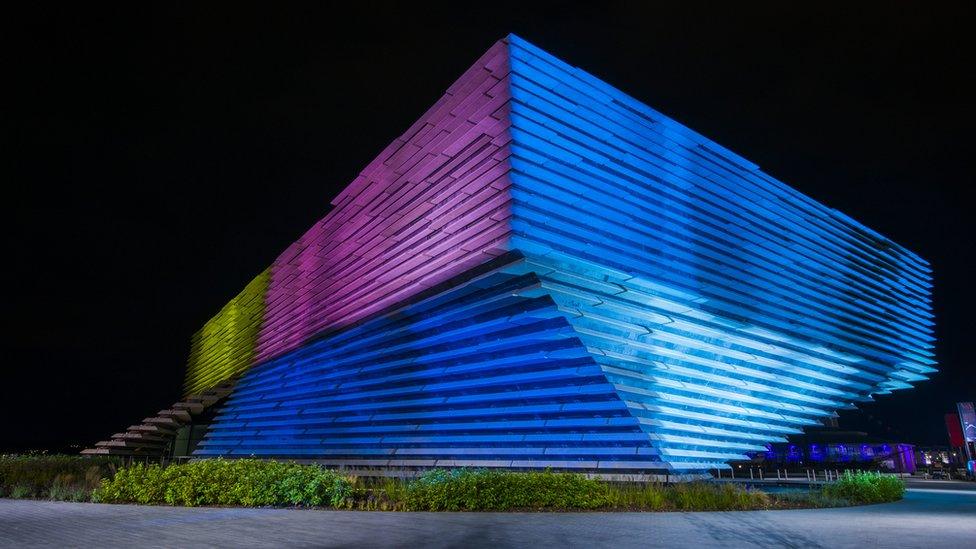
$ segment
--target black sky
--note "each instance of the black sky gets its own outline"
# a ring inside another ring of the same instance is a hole
[[[3,111],[5,261],[10,277],[5,301],[0,449],[56,448],[99,440],[177,400],[191,334],[329,208],[329,201],[385,145],[409,126],[492,43],[511,31],[608,82],[762,166],[765,171],[928,258],[935,270],[939,373],[931,380],[842,416],[842,423],[913,442],[939,444],[945,441],[942,417],[958,399],[974,400],[974,223],[970,190],[974,184],[976,113],[972,11],[951,5],[887,3],[854,9],[839,4],[799,11],[776,4],[716,9],[711,4],[595,3],[520,3],[490,2],[472,9],[403,2],[402,8],[360,1],[356,10],[326,4],[290,5],[285,9],[191,5],[63,11],[55,7],[7,15]]]

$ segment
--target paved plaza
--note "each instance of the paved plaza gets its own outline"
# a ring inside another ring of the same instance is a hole
[[[0,547],[494,547],[686,547],[957,547],[972,546],[976,538],[976,487],[971,483],[931,482],[913,485],[902,502],[840,509],[705,513],[412,513],[333,511],[290,509],[188,508],[87,504],[0,499]]]

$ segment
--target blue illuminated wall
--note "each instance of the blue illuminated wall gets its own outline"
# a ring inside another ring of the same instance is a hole
[[[691,472],[725,466],[858,403],[924,379],[934,371],[930,271],[926,261],[855,221],[796,192],[738,156],[580,70],[570,66],[512,35],[502,41],[507,67],[494,60],[492,68],[510,89],[503,109],[506,139],[494,138],[493,160],[505,168],[504,176],[478,179],[447,199],[461,201],[492,185],[508,193],[505,234],[479,264],[348,326],[315,334],[297,348],[253,366],[241,379],[197,455],[300,457],[347,465],[544,467]],[[481,224],[475,204],[453,231]],[[417,261],[407,255],[386,262]]]

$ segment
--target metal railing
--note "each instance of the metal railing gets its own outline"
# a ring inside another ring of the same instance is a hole
[[[750,467],[744,468],[740,466],[726,470],[715,469],[714,478],[719,479],[761,481],[765,482],[782,481],[794,482],[825,483],[837,481],[844,473],[851,472],[868,471],[883,474],[897,476],[901,478],[911,477],[911,474],[900,472],[891,473],[877,469],[835,469],[825,468],[821,469],[811,468],[798,469],[794,468],[783,468],[769,469],[762,467]]]

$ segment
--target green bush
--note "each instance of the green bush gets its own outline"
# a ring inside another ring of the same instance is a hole
[[[283,505],[324,506],[339,507],[351,492],[350,482],[337,473],[317,466],[251,459],[229,460],[216,459],[164,466],[139,464],[120,469],[112,479],[105,479],[93,494],[93,501],[108,503],[164,504],[187,506],[214,505],[264,506]]]
[[[879,503],[897,501],[903,498],[905,490],[905,484],[903,480],[893,476],[870,472],[854,472],[846,471],[838,480],[827,485],[823,489],[824,495],[829,497],[843,499],[856,504]]]
[[[349,496],[345,500],[344,504],[347,509],[355,509],[367,511],[407,511],[406,500],[407,482],[399,478],[383,477],[352,477],[353,489]]]
[[[408,484],[405,493],[406,506],[409,510],[428,511],[501,511],[523,509],[593,509],[607,506],[607,489],[602,483],[579,474],[544,472],[517,473],[501,471],[459,469],[455,470],[438,469],[427,472],[415,481]]]
[[[433,470],[406,484],[403,509],[418,511],[501,511],[524,510],[583,510],[606,509],[657,511],[670,510],[689,511],[766,509],[774,503],[766,493],[747,489],[737,485],[697,482],[665,486],[652,483],[611,483],[588,478],[579,474],[547,472],[513,472],[462,469],[458,470]]]
[[[110,503],[141,503],[146,504],[162,502],[164,491],[163,473],[164,469],[157,464],[148,465],[141,463],[137,463],[119,469],[112,478],[103,479],[101,483],[93,492],[91,501]]]
[[[2,455],[0,459],[0,497],[25,498],[45,498],[74,501],[87,501],[91,492],[99,483],[101,478],[112,475],[121,461],[115,458],[56,455]]]

